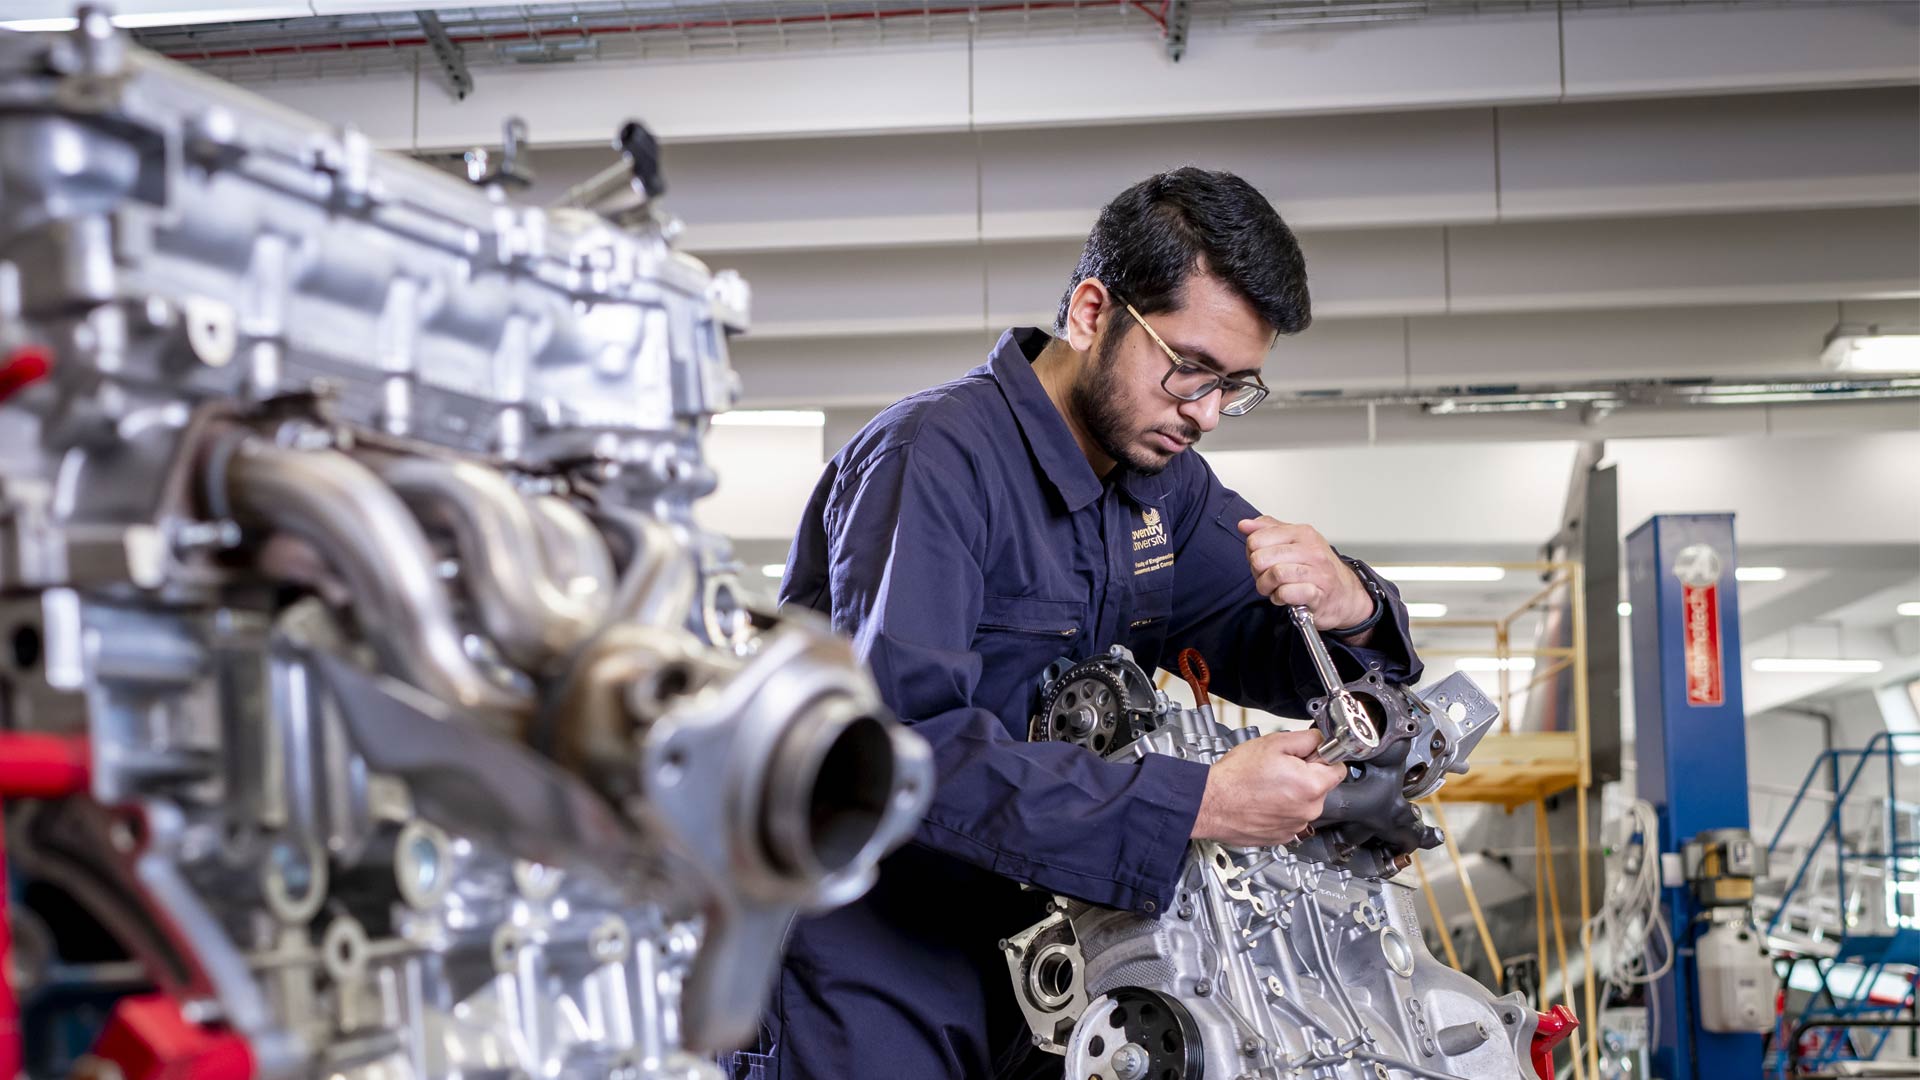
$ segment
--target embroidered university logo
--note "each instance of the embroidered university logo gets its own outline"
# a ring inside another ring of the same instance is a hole
[[[1155,508],[1148,508],[1143,511],[1142,519],[1142,527],[1132,530],[1131,535],[1133,551],[1138,552],[1157,546],[1166,546],[1168,542],[1159,509]]]
[[[1139,553],[1169,546],[1169,541],[1159,508],[1145,508],[1142,513],[1141,526],[1131,531],[1132,549],[1136,554],[1134,572],[1136,576],[1171,566],[1173,562],[1173,554],[1169,552],[1143,556]]]

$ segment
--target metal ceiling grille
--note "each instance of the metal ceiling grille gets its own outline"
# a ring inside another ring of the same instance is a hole
[[[466,68],[500,64],[649,59],[998,37],[1138,35],[1167,39],[1175,50],[1188,31],[1268,31],[1437,17],[1483,16],[1565,8],[1793,6],[1834,2],[1830,0],[1023,0],[587,0],[583,2],[489,6],[148,28],[134,34],[148,48],[236,81],[350,75],[431,65],[445,70],[457,87]]]
[[[1162,0],[1036,0],[1019,3],[955,3],[950,0],[592,0],[585,2],[437,10],[432,14],[468,66],[589,60],[635,60],[964,39],[976,35],[1131,33],[1158,36],[1162,29]],[[139,31],[136,36],[148,48],[235,80],[360,73],[437,62],[428,31],[416,13],[402,12],[193,26]]]

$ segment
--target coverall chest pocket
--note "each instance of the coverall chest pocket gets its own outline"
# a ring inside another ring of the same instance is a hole
[[[1032,597],[1010,597],[987,594],[984,600],[974,639],[976,649],[999,638],[1022,642],[1021,649],[1029,652],[1040,643],[1052,640],[1063,654],[1081,632],[1086,617],[1087,605],[1084,601],[1056,600]]]
[[[1137,591],[1133,597],[1133,604],[1125,635],[1127,646],[1141,665],[1151,671],[1158,661],[1167,636],[1171,610],[1172,589],[1170,580],[1155,587]]]

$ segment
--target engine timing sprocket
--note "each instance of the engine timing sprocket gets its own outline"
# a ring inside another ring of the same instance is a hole
[[[1110,654],[1069,665],[1062,661],[1050,666],[1046,674],[1039,706],[1030,723],[1029,741],[1068,742],[1103,754],[1131,741],[1155,727],[1155,691],[1145,672],[1128,656]]]

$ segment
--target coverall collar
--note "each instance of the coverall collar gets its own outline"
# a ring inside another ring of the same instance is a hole
[[[1001,389],[1026,440],[1052,487],[1057,491],[1070,513],[1085,508],[1101,497],[1104,485],[1089,463],[1066,422],[1031,367],[1052,337],[1036,327],[1014,327],[1004,332],[989,357],[988,368]],[[1116,480],[1127,472],[1123,464],[1116,467]]]

